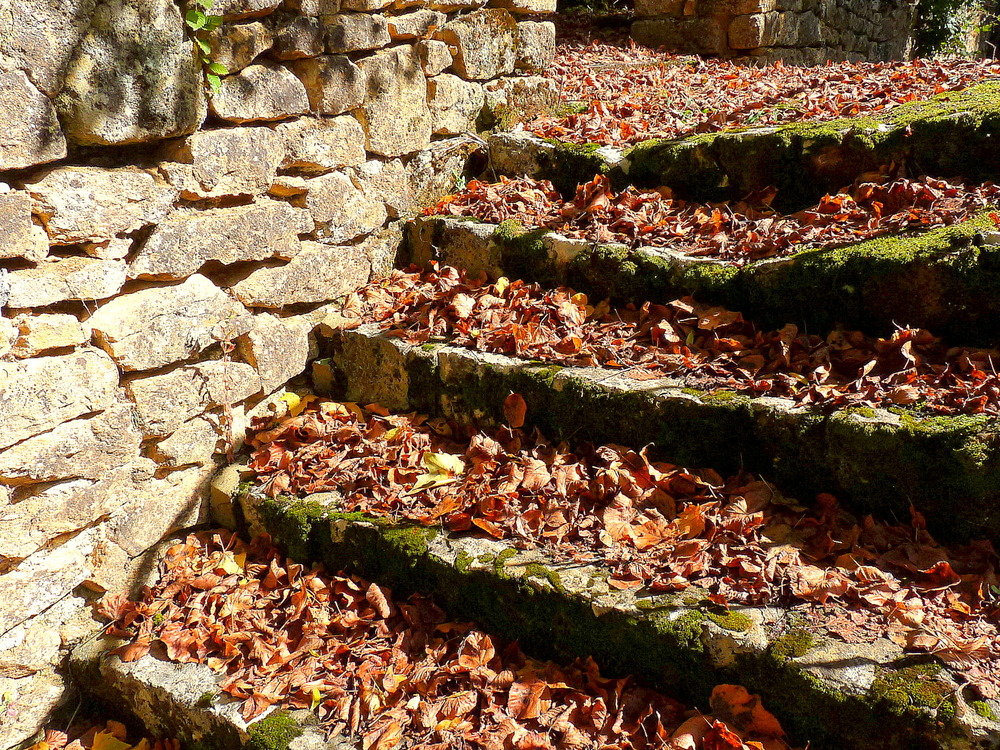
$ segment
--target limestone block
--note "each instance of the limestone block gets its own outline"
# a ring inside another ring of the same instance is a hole
[[[12,321],[8,318],[0,317],[0,358],[9,358],[10,353],[18,335],[18,330]],[[2,500],[2,495],[0,495],[0,500]]]
[[[375,54],[359,61],[358,65],[365,79],[369,96],[357,113],[367,137],[367,150],[388,157],[405,155],[419,150],[429,144],[431,133],[431,116],[427,104],[427,84],[413,46],[401,45]]]
[[[101,627],[86,613],[82,618],[77,610],[86,608],[86,601],[79,597],[69,595],[42,613],[16,626],[0,636],[0,677],[15,678],[26,677],[59,665],[62,660],[62,627],[69,621],[73,623],[70,627],[75,630],[83,618],[91,619],[92,627],[87,634],[97,631]]]
[[[285,6],[288,10],[293,11],[305,16],[319,17],[338,13],[340,9],[340,0],[285,0]]]
[[[556,31],[555,26],[552,22],[523,21],[518,23],[518,47],[515,67],[519,70],[538,72],[544,72],[551,64],[555,56]]]
[[[329,245],[316,242],[305,242],[303,250],[285,266],[260,269],[236,284],[231,290],[236,297],[249,307],[278,308],[301,303],[319,303],[341,298],[368,282],[371,265],[366,242],[346,246]]]
[[[407,180],[411,203],[418,211],[424,207],[433,205],[442,197],[454,192],[457,180],[468,172],[466,168],[471,155],[482,148],[478,140],[468,136],[438,140],[427,148],[417,153],[406,165]]]
[[[13,323],[16,328],[16,338],[12,344],[11,353],[18,358],[28,358],[47,351],[79,345],[85,343],[88,337],[78,319],[72,315],[59,313],[47,314],[32,314],[26,313],[16,317]]]
[[[0,113],[5,123],[5,135],[0,141],[0,170],[18,169],[46,163],[62,158],[66,155],[66,140],[57,117],[55,108],[47,96],[37,89],[23,71],[0,69]]]
[[[124,382],[126,393],[135,404],[140,428],[146,437],[162,437],[170,434],[190,419],[218,406],[233,405],[261,391],[260,377],[250,365],[239,362],[229,362],[218,360],[183,366],[163,374],[131,377]]]
[[[774,45],[777,39],[779,27],[778,23],[780,14],[776,12],[747,14],[733,18],[729,26],[728,33],[729,46],[734,49],[751,49]]]
[[[392,42],[387,27],[387,21],[384,16],[361,13],[343,13],[324,18],[326,50],[331,53],[343,53],[378,49]]]
[[[50,169],[26,181],[25,187],[33,200],[33,212],[40,218],[53,244],[71,244],[108,241],[117,235],[130,233],[160,220],[169,210],[177,196],[177,190],[149,172],[133,167],[110,169],[86,166],[68,166]]]
[[[731,0],[731,14],[737,15],[768,12],[778,9],[779,4],[783,7],[788,5],[788,0],[769,0]]]
[[[447,16],[440,12],[427,9],[422,9],[396,16],[388,17],[388,31],[393,40],[407,40],[423,38],[434,32],[438,28],[444,25],[447,20]]]
[[[214,14],[222,15],[227,20],[235,20],[247,18],[264,16],[272,12],[280,6],[282,0],[215,0],[210,11]]]
[[[9,272],[6,277],[10,287],[6,305],[12,308],[40,307],[70,300],[102,300],[113,296],[121,290],[126,278],[126,265],[124,261],[111,261],[81,257],[67,257],[43,261],[37,267]]]
[[[452,53],[447,43],[437,40],[422,40],[416,43],[416,49],[419,62],[424,73],[428,76],[438,75],[450,67],[453,61]]]
[[[280,165],[282,169],[292,169],[315,172],[362,164],[365,160],[364,139],[364,130],[354,117],[346,115],[329,118],[303,118],[278,125],[276,132],[283,145],[283,158]]]
[[[360,244],[371,267],[371,279],[379,279],[391,273],[397,267],[397,260],[403,240],[403,221],[395,221],[376,232]]]
[[[225,428],[220,422],[220,415],[204,414],[193,418],[182,424],[169,436],[154,446],[151,456],[160,465],[175,467],[208,462],[218,452],[225,450],[223,438]]]
[[[474,132],[476,122],[485,103],[485,97],[482,84],[464,80],[455,75],[443,74],[428,78],[428,105],[431,111],[433,133],[441,135],[454,135],[466,132]]]
[[[46,669],[37,673],[18,678],[9,678],[0,676],[0,694],[7,696],[4,709],[5,719],[0,726],[0,747],[13,748],[28,744],[51,720],[52,714],[65,700],[70,691],[67,680],[54,669]],[[4,584],[0,578],[0,587]]]
[[[113,403],[118,382],[118,370],[106,354],[96,349],[84,349],[67,355],[26,359],[16,362],[0,362],[0,423],[5,427],[0,433],[0,448],[6,448],[20,441],[51,429],[64,422],[88,413],[104,410]]]
[[[78,45],[56,105],[68,139],[75,143],[89,145],[110,145],[139,142],[191,133],[199,127],[206,113],[202,70],[193,44],[186,34],[179,7],[173,0],[146,0],[139,4],[131,0],[106,0],[97,5],[90,20],[89,30]]]
[[[21,258],[38,262],[48,254],[48,238],[43,229],[32,222],[32,204],[30,195],[23,191],[12,191],[0,194],[0,259],[13,258]]]
[[[274,36],[274,56],[283,60],[299,59],[318,56],[323,54],[325,47],[324,30],[323,25],[318,18],[307,16],[298,16],[290,19],[278,27]]]
[[[26,482],[46,482],[70,478],[99,479],[112,470],[130,463],[137,457],[142,436],[134,424],[134,411],[128,404],[114,404],[96,416],[68,421],[49,431],[23,441],[0,452],[0,481],[14,485]]]
[[[366,162],[354,171],[354,176],[363,186],[367,193],[385,204],[389,217],[394,218],[419,212],[425,205],[416,205],[413,200],[404,164],[400,159],[383,160],[373,159]]]
[[[531,15],[553,13],[556,11],[556,0],[491,0],[488,4],[491,7],[502,8],[516,14],[523,14]]]
[[[264,392],[270,392],[304,371],[309,357],[309,336],[312,326],[308,321],[298,317],[282,318],[269,314],[255,315],[253,326],[249,332],[238,340],[237,345],[242,358],[255,367],[261,379]]]
[[[210,101],[213,112],[221,119],[237,123],[260,121],[274,121],[305,113],[309,110],[309,102],[303,83],[286,68],[271,64],[254,64],[235,74],[222,79],[220,90],[211,96]]]
[[[541,76],[523,76],[502,78],[487,82],[484,86],[486,107],[501,126],[506,128],[516,123],[550,112],[558,103],[558,91],[554,80]]]
[[[305,87],[311,109],[319,114],[334,115],[352,110],[363,102],[366,94],[365,79],[360,69],[345,56],[333,55],[291,62],[291,68],[300,79]]]
[[[267,192],[275,176],[281,159],[280,140],[271,128],[264,126],[204,130],[178,141],[171,142],[161,152],[161,157],[167,160],[191,165],[190,178],[180,185],[182,196],[191,200],[228,196],[261,195]]]
[[[87,322],[100,346],[108,352],[123,370],[130,371],[152,369],[190,358],[223,338],[234,338],[249,330],[249,315],[242,305],[229,297],[203,276],[195,274],[179,285],[141,290],[117,298],[101,306]]]
[[[424,5],[433,10],[449,13],[456,11],[465,11],[474,10],[480,8],[486,4],[486,0],[429,0],[425,3],[417,2],[404,3],[404,5]]]
[[[682,16],[686,0],[635,0],[635,16],[641,18],[668,16],[677,17]]]
[[[133,242],[131,238],[127,237],[115,238],[96,243],[84,243],[83,249],[87,256],[104,260],[120,260],[125,258],[132,250]]]
[[[348,241],[382,226],[388,216],[384,203],[360,181],[343,172],[334,172],[304,181],[307,191],[303,203],[316,222],[316,235],[330,242],[341,242]]]
[[[379,11],[392,5],[395,0],[341,0],[341,10],[347,10],[365,12],[371,13]]]
[[[685,16],[680,18],[643,19],[634,22],[631,28],[631,36],[637,43],[653,47],[664,46],[676,51],[706,54],[724,54],[730,50],[727,37],[727,29],[718,18],[712,17]]]
[[[507,10],[499,9],[484,9],[462,16],[450,22],[435,33],[435,38],[444,41],[456,50],[453,66],[456,73],[464,78],[472,80],[486,80],[514,72],[515,50],[517,42],[517,23]]]
[[[261,22],[239,24],[224,24],[206,36],[211,49],[209,57],[213,62],[225,66],[230,73],[235,73],[249,66],[262,54],[271,48],[276,42],[275,36],[271,30]]]
[[[138,252],[127,270],[131,278],[161,279],[182,279],[196,272],[207,262],[216,261],[226,265],[244,261],[262,260],[273,257],[292,258],[300,249],[298,235],[313,231],[313,222],[307,212],[280,201],[262,197],[254,203],[232,207],[202,210],[178,209],[156,228]]]

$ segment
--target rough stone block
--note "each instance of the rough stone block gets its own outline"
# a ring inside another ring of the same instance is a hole
[[[335,55],[295,61],[291,65],[292,69],[302,82],[308,95],[309,104],[312,110],[320,114],[331,115],[341,114],[354,109],[363,102],[366,94],[365,78],[358,66],[345,56]]]
[[[0,259],[13,258],[21,258],[36,262],[43,259],[48,253],[48,238],[44,230],[32,221],[32,203],[30,195],[23,191],[11,191],[0,194]]]
[[[354,117],[346,115],[332,118],[303,118],[278,125],[276,131],[283,144],[283,157],[280,168],[308,171],[323,171],[362,164],[365,160],[364,139],[364,130]]]
[[[270,392],[302,373],[305,369],[309,355],[309,334],[312,327],[309,321],[300,317],[282,318],[269,314],[256,315],[251,330],[239,339],[237,344],[241,357],[255,368],[261,379],[263,392]]]
[[[554,13],[556,10],[556,0],[492,0],[487,4],[491,7],[502,8],[516,14],[530,15]]]
[[[210,11],[214,14],[222,15],[227,20],[237,20],[268,15],[281,5],[281,0],[215,0]]]
[[[388,31],[393,40],[408,40],[426,37],[438,28],[444,25],[448,17],[442,13],[427,9],[421,9],[397,16],[388,17]]]
[[[349,10],[365,12],[369,13],[379,11],[393,4],[394,0],[341,0],[341,8],[344,10]]]
[[[237,123],[260,121],[274,121],[305,113],[309,110],[309,100],[302,82],[286,68],[271,64],[254,64],[233,75],[222,79],[220,90],[209,99],[213,112],[221,119]]]
[[[646,46],[657,47],[662,46],[675,51],[705,54],[726,54],[729,50],[726,27],[715,17],[695,17],[643,19],[634,22],[631,28],[631,36],[638,43]]]
[[[476,122],[484,106],[485,98],[482,84],[464,80],[452,74],[442,74],[428,79],[428,105],[431,111],[433,133],[441,135],[453,135],[474,131]]]
[[[453,66],[457,74],[464,78],[472,80],[486,80],[514,72],[515,50],[517,42],[517,23],[508,11],[503,9],[485,9],[472,12],[451,21],[435,33],[435,38],[446,42],[456,50]]]
[[[345,172],[334,172],[304,181],[307,192],[304,199],[304,205],[316,222],[316,235],[332,243],[348,241],[381,227],[387,218],[387,212],[384,203],[361,182]]]
[[[685,0],[635,0],[635,16],[639,18],[660,17],[666,16],[675,17],[680,17],[683,13]]]
[[[550,66],[555,56],[556,31],[555,26],[552,22],[523,21],[518,23],[518,45],[515,66],[518,70],[537,72],[543,72]]]
[[[207,262],[215,261],[226,265],[246,261],[293,257],[300,249],[299,235],[313,231],[313,223],[308,213],[283,202],[260,197],[255,203],[225,208],[198,210],[178,209],[157,227],[139,250],[128,269],[131,278],[163,279],[182,279],[196,272]]]
[[[26,358],[57,349],[84,344],[88,337],[78,319],[73,315],[58,313],[52,314],[23,314],[16,317],[12,323],[16,328],[16,339],[12,342],[11,353],[18,358]]]
[[[9,272],[6,277],[9,286],[6,304],[12,308],[23,308],[40,307],[71,300],[102,300],[116,295],[125,283],[125,261],[110,261],[80,257],[68,257],[41,262],[37,267]]]
[[[428,76],[438,75],[450,67],[453,61],[452,53],[447,43],[437,40],[420,40],[415,46],[420,65],[424,73]]]
[[[367,150],[380,155],[390,157],[410,154],[428,145],[431,134],[431,116],[427,104],[427,83],[412,45],[401,45],[375,54],[359,61],[358,65],[364,78],[369,95],[357,113],[367,137]]]
[[[290,19],[276,30],[274,37],[274,55],[280,59],[287,60],[315,57],[323,54],[325,47],[323,23],[317,17],[299,16]]]
[[[728,41],[731,48],[740,50],[771,46],[776,43],[778,36],[778,26],[779,12],[749,14],[735,17],[731,22],[728,31]]]
[[[54,669],[49,668],[19,678],[11,677],[0,677],[0,693],[8,697],[5,703],[5,720],[0,726],[0,747],[15,748],[31,742],[41,729],[45,727],[53,713],[65,700],[69,693],[69,689],[66,679]],[[0,587],[5,584],[0,577]]]
[[[87,322],[100,346],[107,351],[123,370],[130,371],[153,369],[187,359],[225,338],[235,338],[249,330],[249,313],[202,275],[194,275],[179,285],[141,290],[117,298],[103,305]]]
[[[193,43],[187,36],[178,5],[172,0],[149,0],[139,3],[128,0],[104,0],[94,10],[89,29],[77,47],[56,105],[67,136],[72,142],[88,145],[110,145],[140,142],[190,133],[198,128],[206,113],[203,74]]]
[[[0,362],[0,422],[5,426],[0,435],[0,448],[6,448],[20,441],[51,429],[64,422],[88,413],[104,410],[113,403],[118,382],[118,370],[106,354],[96,349],[85,349],[67,355],[26,359],[16,362]]]
[[[23,71],[0,69],[0,111],[5,123],[5,135],[0,142],[0,170],[19,169],[49,162],[62,158],[66,155],[66,140],[57,117],[56,110],[47,96],[36,88]]]
[[[521,76],[519,77],[507,77],[487,82],[484,86],[486,106],[500,126],[506,129],[516,123],[550,112],[558,102],[558,91],[554,80],[540,76]]]
[[[51,169],[33,177],[24,183],[33,200],[33,212],[40,218],[53,244],[71,244],[106,241],[122,234],[127,234],[159,221],[170,209],[179,192],[152,173],[133,167],[112,169],[84,166],[68,166]]]
[[[415,155],[406,165],[407,179],[411,204],[417,211],[434,204],[442,197],[454,192],[457,181],[468,172],[467,167],[470,157],[482,148],[478,139],[467,136],[438,140]]]
[[[364,13],[344,13],[324,18],[326,50],[331,53],[342,53],[371,50],[386,46],[392,41],[388,31],[386,17],[379,15],[372,15]]]
[[[271,128],[264,126],[252,127],[239,127],[201,131],[180,141],[172,142],[163,149],[161,156],[167,160],[191,165],[190,178],[180,185],[182,197],[194,200],[227,196],[256,196],[266,193],[274,178],[281,159],[280,140]]]
[[[413,200],[405,166],[400,159],[383,160],[370,159],[352,172],[368,194],[385,204],[389,217],[394,218],[418,212],[428,204],[416,205]]]
[[[486,0],[428,0],[425,2],[408,2],[403,4],[402,7],[407,7],[413,5],[425,5],[430,9],[447,13],[451,13],[457,11],[468,11],[480,8],[486,4]]]
[[[151,457],[160,465],[175,467],[196,464],[203,464],[211,460],[216,453],[225,450],[224,439],[225,427],[219,414],[205,414],[193,418],[182,424],[169,436],[152,447]]]
[[[208,34],[207,39],[211,49],[209,57],[213,62],[225,66],[230,73],[235,73],[249,66],[262,54],[270,49],[275,42],[274,33],[260,21],[242,24],[226,24]]]

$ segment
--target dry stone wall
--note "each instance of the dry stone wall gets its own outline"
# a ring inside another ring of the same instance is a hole
[[[216,0],[213,11],[226,19],[218,29],[198,35],[212,61],[228,69],[215,93],[206,85],[201,55],[183,17],[187,7],[168,0],[0,0],[0,287],[0,750],[28,740],[69,693],[61,668],[65,650],[97,627],[87,605],[104,591],[124,591],[148,570],[149,550],[170,534],[208,519],[210,481],[227,454],[238,449],[250,418],[287,407],[285,385],[305,372],[338,299],[394,267],[403,221],[450,190],[481,143],[474,132],[550,108],[557,98],[552,82],[533,74],[551,62],[555,27],[538,16],[554,9],[554,0],[227,0]]]
[[[911,53],[915,15],[915,0],[636,0],[632,36],[640,43],[652,46],[664,46],[679,51],[770,62],[779,59],[792,64],[815,65],[828,61],[906,59]]]

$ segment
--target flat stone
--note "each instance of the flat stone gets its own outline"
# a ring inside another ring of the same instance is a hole
[[[127,234],[157,222],[170,210],[178,191],[152,173],[133,167],[109,169],[85,166],[68,166],[47,170],[27,180],[24,187],[33,199],[33,212],[40,218],[52,244],[71,244],[108,241],[121,234]]]
[[[295,61],[289,65],[302,82],[307,93],[310,107],[316,113],[327,115],[337,115],[354,109],[363,102],[366,94],[365,78],[361,70],[346,56],[335,55]]]
[[[63,158],[67,152],[66,140],[53,105],[49,98],[35,87],[24,72],[0,68],[0,115],[4,118],[6,135],[0,141],[0,171],[30,167]]]
[[[387,28],[387,21],[384,16],[361,13],[344,13],[324,18],[326,51],[330,53],[342,53],[371,50],[386,46],[392,41]]]
[[[678,17],[682,15],[685,4],[688,0],[635,0],[635,13],[636,17],[643,18],[666,16]],[[738,13],[741,11],[732,11]]]
[[[30,743],[49,722],[53,713],[65,700],[70,691],[67,680],[53,669],[47,669],[39,673],[26,676],[19,679],[0,677],[0,694],[7,696],[4,713],[4,721],[0,726],[0,748],[14,748]]]
[[[309,356],[309,334],[312,328],[310,323],[300,317],[282,318],[265,313],[255,316],[252,329],[236,342],[241,358],[252,365],[260,376],[264,392],[270,392],[304,372]]]
[[[100,346],[109,353],[123,370],[129,371],[153,369],[187,359],[225,338],[235,338],[248,330],[249,314],[241,305],[212,284],[206,277],[195,274],[179,285],[141,290],[117,298],[103,305],[87,322]]]
[[[49,313],[35,314],[25,313],[17,316],[13,323],[16,328],[16,339],[12,342],[11,353],[18,358],[27,358],[52,350],[74,346],[85,343],[89,338],[76,316],[59,313]]]
[[[318,18],[307,16],[298,16],[292,18],[278,27],[274,35],[274,56],[283,60],[299,59],[320,56],[325,50],[325,39],[324,26]]]
[[[167,160],[191,165],[190,179],[180,185],[182,197],[193,200],[229,196],[256,196],[265,194],[273,181],[281,160],[280,139],[271,128],[264,126],[252,127],[240,127],[201,131],[185,139],[167,144],[160,156]]]
[[[311,172],[325,171],[364,163],[366,156],[364,145],[365,135],[360,123],[353,116],[345,115],[331,118],[303,118],[278,125],[276,132],[283,144],[283,157],[280,165],[282,169],[293,169]]]
[[[153,447],[151,456],[158,464],[173,467],[194,464],[205,464],[220,450],[224,450],[223,439],[223,428],[219,415],[206,414],[192,418],[178,427],[173,433]]]
[[[250,476],[251,472],[246,464],[230,464],[223,467],[212,479],[210,493],[211,515],[214,522],[235,531],[237,525],[234,512],[233,497],[244,478]]]
[[[372,93],[356,113],[367,135],[367,150],[383,156],[400,156],[415,152],[428,145],[431,134],[431,116],[427,104],[427,83],[412,45],[401,45],[360,60],[358,64],[367,83],[367,90]]]
[[[210,102],[213,112],[221,119],[237,123],[280,120],[309,111],[309,103],[305,88],[300,80],[286,68],[271,64],[254,64],[233,75],[223,78],[218,92],[212,95]]]
[[[407,162],[406,170],[411,210],[406,213],[418,212],[427,206],[433,205],[443,197],[454,192],[459,179],[468,172],[467,167],[471,156],[482,149],[481,142],[476,138],[469,136],[461,136],[437,141],[415,155]]]
[[[37,267],[9,272],[6,278],[9,285],[8,307],[15,308],[39,307],[71,300],[102,300],[116,295],[124,285],[126,265],[123,261],[110,261],[80,257],[69,257],[43,261]]]
[[[347,241],[368,233],[383,225],[387,217],[387,211],[384,204],[362,181],[353,179],[351,175],[344,172],[334,172],[304,181],[307,191],[303,203],[316,222],[316,235],[332,243]]]
[[[365,12],[371,12],[378,11],[393,5],[394,0],[341,0],[341,8],[344,10],[349,10]]]
[[[202,70],[192,42],[186,34],[179,7],[173,0],[149,0],[139,3],[128,0],[106,0],[97,5],[90,19],[90,28],[77,47],[56,105],[68,139],[74,143],[88,145],[113,145],[139,142],[191,133],[202,123],[206,112]]]
[[[365,242],[354,245],[329,245],[316,242],[304,242],[302,251],[285,266],[260,269],[236,284],[231,291],[242,302],[249,307],[270,308],[278,309],[293,304],[326,302],[346,296],[368,282],[371,266],[368,249]]]
[[[433,133],[440,135],[453,135],[475,131],[475,125],[485,102],[485,97],[482,84],[464,80],[452,74],[442,74],[428,79],[428,105],[431,111]]]
[[[277,9],[281,4],[281,0],[216,0],[209,11],[214,14],[221,15],[227,20],[236,20],[267,15]]]
[[[46,482],[73,478],[98,479],[113,469],[126,465],[136,458],[142,437],[134,423],[134,411],[128,404],[114,404],[96,416],[71,420],[60,425],[49,431],[23,441],[0,452],[0,481],[14,485],[26,482]]]
[[[176,211],[157,227],[140,249],[128,269],[131,278],[159,279],[183,279],[198,271],[206,262],[215,261],[226,265],[245,261],[262,260],[274,257],[289,259],[300,251],[299,235],[312,231],[314,223],[306,211],[269,198],[260,198],[254,203],[226,208]]]
[[[507,10],[490,8],[474,11],[448,23],[435,33],[435,38],[450,44],[456,51],[453,67],[457,75],[470,80],[486,80],[512,73],[514,69],[518,34],[516,22]]]
[[[4,359],[8,359],[18,335],[18,330],[12,321],[8,318],[0,317],[0,358]]]
[[[233,405],[261,391],[260,378],[252,366],[238,362],[226,362],[219,360],[180,367],[165,374],[130,377],[124,384],[126,392],[135,405],[140,428],[146,437],[163,437],[170,434],[188,420],[218,406]]]
[[[465,11],[474,10],[487,4],[487,0],[429,0],[424,3],[413,3],[411,4],[424,5],[433,10],[449,13],[456,11]]]
[[[424,73],[428,76],[438,75],[450,67],[453,61],[452,53],[448,44],[439,40],[420,40],[415,45],[419,62]]]
[[[259,22],[239,24],[225,24],[206,35],[211,50],[209,56],[212,62],[223,65],[230,73],[235,73],[254,63],[260,55],[269,50],[277,41],[271,29]]]
[[[43,228],[32,221],[32,203],[30,195],[24,191],[12,191],[0,194],[0,259],[19,258],[37,262],[45,258],[49,251],[48,238]]]
[[[544,72],[551,64],[555,56],[556,32],[554,23],[546,21],[542,22],[534,21],[522,21],[517,23],[518,31],[518,49],[515,67],[519,70],[534,72]]]
[[[20,441],[41,433],[71,419],[107,408],[114,402],[118,381],[118,370],[107,355],[96,349],[83,349],[67,355],[26,359],[15,362],[0,362],[0,421],[5,427],[0,433],[0,448],[6,448]]]
[[[384,203],[389,217],[394,218],[419,212],[425,205],[416,205],[413,199],[406,168],[401,159],[380,160],[372,158],[354,170],[353,174],[370,196]]]
[[[445,24],[447,17],[444,13],[427,9],[422,9],[396,16],[388,17],[388,32],[393,40],[411,40],[426,37]]]
[[[305,16],[319,17],[336,14],[340,11],[340,0],[285,0],[285,4],[288,9]]]
[[[512,13],[526,15],[547,14],[556,12],[557,8],[556,0],[490,0],[490,6],[506,9]]]
[[[133,245],[133,240],[129,237],[115,238],[95,243],[84,243],[83,249],[87,256],[104,260],[122,260],[132,251]]]
[[[487,82],[484,86],[486,107],[504,130],[513,125],[550,112],[558,104],[559,98],[556,82],[544,76],[518,76],[501,78]]]

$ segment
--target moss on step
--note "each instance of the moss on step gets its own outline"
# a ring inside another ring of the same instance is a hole
[[[915,665],[880,668],[868,694],[874,703],[885,706],[887,710],[897,715],[913,714],[911,709],[927,709],[934,713],[939,720],[946,721],[954,718],[956,710],[955,685],[940,679],[941,667],[935,662]]]
[[[989,704],[984,701],[972,701],[969,705],[976,714],[991,721],[1000,721],[995,713],[989,705]]]
[[[815,640],[809,631],[797,626],[775,640],[770,647],[771,657],[781,663],[804,656],[815,644]]]
[[[287,750],[292,741],[303,733],[303,728],[287,711],[279,710],[250,725],[248,729],[248,739],[246,745],[247,750]]]

